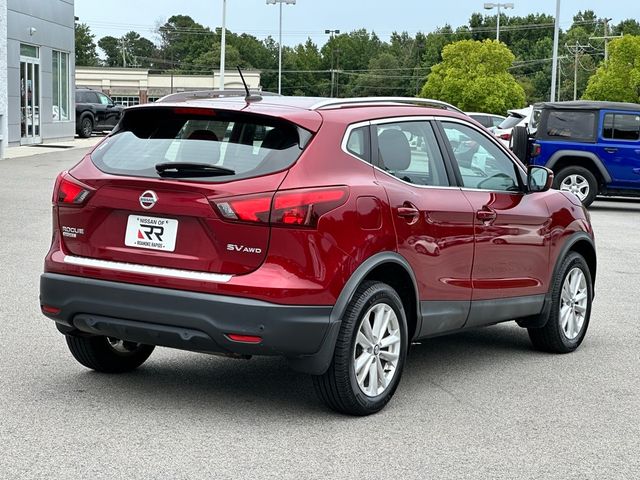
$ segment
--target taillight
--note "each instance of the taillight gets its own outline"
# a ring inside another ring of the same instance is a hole
[[[257,223],[269,223],[273,225],[311,227],[316,227],[320,217],[345,203],[349,193],[347,187],[324,187],[319,188],[288,190],[276,192],[275,196],[272,192],[263,194],[227,198],[213,201],[221,216],[227,220]]]
[[[215,200],[214,202],[218,210],[223,217],[228,220],[246,222],[269,223],[270,209],[273,195],[273,191],[269,193],[234,197],[222,200]]]
[[[332,210],[344,204],[348,197],[348,189],[345,187],[328,187],[330,188],[309,189],[301,190],[281,191],[275,194],[271,216],[271,224],[278,224],[315,227],[320,217]]]
[[[79,206],[83,204],[91,193],[92,189],[81,183],[66,172],[63,172],[57,177],[54,192],[53,201],[60,205],[74,205]]]
[[[511,137],[511,134],[509,133],[504,133],[502,134],[501,134],[497,137],[499,138],[506,141],[509,141]]]
[[[532,145],[531,154],[531,158],[536,157],[541,154],[541,146],[538,144],[534,144]]]

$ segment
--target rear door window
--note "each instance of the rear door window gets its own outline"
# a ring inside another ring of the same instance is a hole
[[[413,121],[409,122],[397,122],[380,124],[376,125],[376,129],[378,149],[378,166],[388,173],[408,183],[426,186],[448,186],[449,182],[446,172],[444,161],[431,125],[428,121]]]
[[[619,114],[607,113],[604,118],[603,127],[603,138],[619,140],[636,141],[640,140],[640,115],[636,114]]]
[[[596,127],[596,112],[591,111],[557,110],[551,110],[548,114],[544,131],[547,138],[554,139],[572,140],[585,141],[595,141]]]
[[[292,165],[302,153],[300,137],[309,138],[309,133],[290,123],[279,119],[245,113],[202,109],[145,108],[126,112],[117,131],[90,155],[95,165],[106,173],[156,178],[160,177],[156,170],[156,165],[169,162],[206,164],[233,170],[233,175],[197,177],[198,182],[219,182],[264,175],[285,169]]]

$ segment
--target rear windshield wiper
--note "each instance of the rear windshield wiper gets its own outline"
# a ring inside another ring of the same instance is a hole
[[[229,169],[224,167],[203,163],[179,162],[168,162],[155,165],[155,168],[158,174],[162,177],[180,178],[197,177],[207,177],[231,175],[235,175],[235,170]]]

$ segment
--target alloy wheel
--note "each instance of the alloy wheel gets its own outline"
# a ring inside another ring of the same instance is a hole
[[[571,174],[566,177],[562,182],[560,186],[560,190],[570,192],[574,194],[582,201],[586,199],[589,194],[590,188],[589,183],[587,179],[581,175],[577,174]]]
[[[562,288],[560,307],[560,324],[564,335],[570,340],[574,340],[581,332],[584,325],[587,312],[588,296],[587,282],[583,271],[579,268],[573,268],[565,278]]]
[[[370,308],[363,317],[356,336],[353,351],[353,368],[358,385],[361,391],[369,397],[375,397],[382,394],[391,383],[396,372],[401,346],[401,336],[399,320],[395,312],[391,306],[385,303],[378,303]]]

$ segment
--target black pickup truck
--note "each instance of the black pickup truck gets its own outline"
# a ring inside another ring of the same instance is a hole
[[[101,92],[90,89],[76,89],[76,132],[80,137],[85,138],[89,137],[93,131],[101,131],[113,129],[122,115],[123,107],[115,104],[111,98]]]

